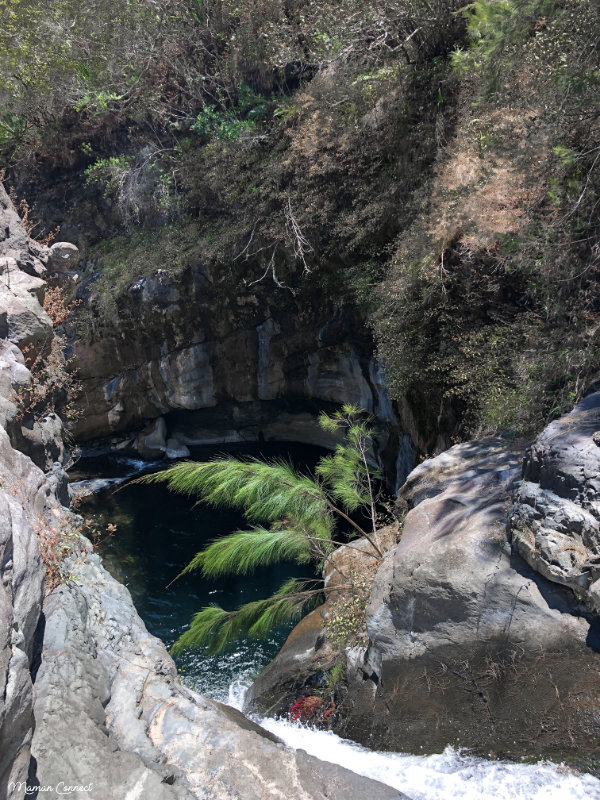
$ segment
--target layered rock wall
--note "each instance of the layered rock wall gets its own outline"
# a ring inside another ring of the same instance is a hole
[[[186,444],[269,439],[324,443],[317,421],[318,411],[352,403],[375,414],[378,419],[377,452],[393,484],[399,471],[401,481],[412,464],[411,442],[400,429],[381,374],[373,356],[373,346],[357,311],[347,304],[331,302],[318,293],[297,295],[273,286],[234,284],[205,265],[195,264],[176,278],[165,268],[131,286],[119,301],[118,318],[102,326],[94,336],[75,342],[75,360],[83,387],[81,404],[82,416],[73,431],[81,442],[139,429],[150,420],[165,416],[169,434]],[[93,302],[94,283],[88,288]]]

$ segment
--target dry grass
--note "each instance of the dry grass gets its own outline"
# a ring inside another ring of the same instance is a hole
[[[440,157],[435,173],[430,207],[438,211],[432,214],[428,228],[429,235],[437,242],[450,242],[460,237],[462,242],[472,250],[489,250],[497,245],[498,236],[521,232],[529,222],[529,211],[545,192],[544,163],[548,157],[547,134],[542,131],[532,132],[532,124],[538,112],[530,108],[509,108],[467,111],[463,102],[462,107],[464,114],[451,144]]]

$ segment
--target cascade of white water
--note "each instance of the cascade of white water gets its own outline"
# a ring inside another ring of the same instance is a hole
[[[284,741],[288,746],[304,750],[322,760],[338,764],[364,776],[377,780],[405,793],[413,800],[522,800],[600,800],[600,780],[590,775],[578,773],[564,766],[547,762],[528,764],[488,760],[465,755],[448,746],[441,754],[422,756],[397,753],[374,752],[337,736],[331,732],[315,730],[302,725],[279,719],[257,718],[257,722]],[[248,684],[239,679],[230,686],[229,704],[241,710]]]

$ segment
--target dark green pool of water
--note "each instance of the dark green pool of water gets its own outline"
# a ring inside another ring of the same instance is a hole
[[[251,576],[221,578],[217,581],[208,581],[198,574],[187,575],[168,586],[195,554],[211,539],[248,526],[241,514],[194,505],[194,501],[171,493],[162,486],[126,486],[117,490],[103,490],[82,506],[81,513],[103,529],[110,523],[117,526],[116,533],[99,541],[99,551],[109,572],[128,587],[138,611],[150,632],[163,640],[168,648],[187,627],[193,614],[201,608],[214,602],[230,611],[243,603],[269,596],[290,576],[311,576],[310,569],[287,563],[259,570]],[[219,700],[226,700],[231,682],[257,674],[277,653],[291,629],[291,625],[282,627],[266,639],[242,638],[224,654],[213,657],[198,649],[177,656],[176,661],[184,682],[192,688]],[[324,452],[319,448],[294,444],[265,444],[196,449],[191,453],[194,459],[203,461],[223,452],[267,458],[288,458],[298,467],[309,470]],[[81,459],[77,466],[76,479],[119,476],[132,469],[132,464],[126,460],[112,457]]]

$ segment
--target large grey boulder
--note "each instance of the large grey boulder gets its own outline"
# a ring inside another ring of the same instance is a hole
[[[536,440],[526,455],[522,480],[516,488],[514,505],[511,512],[510,524],[513,547],[533,568],[551,581],[570,587],[578,599],[583,600],[593,614],[600,615],[600,393],[594,393],[581,401],[572,412],[551,423]]]
[[[80,260],[80,253],[78,248],[74,244],[67,242],[56,242],[49,248],[47,264],[48,273],[51,273],[54,284],[60,286],[66,299],[72,300],[76,292],[78,280],[80,276],[80,271],[78,268]]]
[[[351,618],[344,618],[354,599],[364,599],[369,589],[363,589],[363,598],[358,598],[361,580],[365,586],[372,577],[377,566],[373,548],[366,539],[361,538],[335,550],[325,563],[323,573],[324,581],[329,593],[324,603],[306,616],[295,626],[278,654],[263,670],[246,693],[245,710],[250,713],[285,717],[296,703],[308,697],[320,697],[324,703],[315,707],[314,713],[305,714],[306,720],[316,725],[331,727],[339,720],[335,708],[339,696],[338,687],[332,684],[332,671],[348,662],[352,664],[357,655],[362,662],[362,650],[355,646],[366,633],[362,626],[355,627]],[[393,525],[380,530],[378,536],[379,546],[385,548],[396,542],[397,526]],[[347,584],[349,580],[355,582],[357,592],[335,591],[336,586]],[[349,638],[349,649],[345,649],[344,634],[345,628],[353,628],[353,636]]]
[[[69,456],[63,441],[63,424],[59,416],[54,412],[38,417],[23,413],[23,404],[19,405],[19,393],[31,386],[33,378],[25,363],[25,359],[20,348],[30,345],[46,350],[54,336],[50,319],[40,327],[38,323],[45,314],[38,301],[35,288],[39,280],[19,271],[19,275],[24,276],[25,282],[20,286],[25,286],[32,281],[34,285],[29,300],[34,311],[31,315],[13,317],[16,300],[2,283],[2,275],[0,271],[0,306],[9,294],[7,304],[9,324],[4,338],[0,337],[0,426],[8,432],[13,446],[31,458],[36,465],[45,470],[52,469],[56,462],[63,464]],[[10,334],[19,331],[15,341],[10,340]],[[63,492],[62,501],[66,500]]]
[[[420,466],[418,475],[407,480],[406,498],[417,503],[406,517],[401,542],[386,556],[375,580],[366,615],[370,646],[349,687],[348,706],[340,731],[361,741],[397,749],[437,750],[450,743],[486,752],[576,754],[579,748],[598,748],[595,733],[600,722],[597,674],[600,657],[587,643],[594,638],[590,625],[560,587],[553,586],[534,572],[511,550],[506,534],[506,520],[513,482],[520,477],[521,458],[492,442],[462,444]],[[562,734],[569,729],[569,742]]]
[[[499,439],[460,444],[414,469],[401,490],[398,503],[407,512],[400,541],[387,552],[375,577],[366,611],[367,646],[346,651],[347,686],[336,694],[335,732],[373,748],[422,753],[441,751],[448,745],[467,747],[484,754],[574,757],[584,751],[600,757],[597,732],[600,725],[599,655],[592,647],[595,631],[567,591],[546,581],[512,552],[505,527],[513,488],[521,473],[522,454]],[[279,713],[289,709],[296,690],[302,692],[324,676],[341,654],[332,652],[317,610],[295,628],[282,652],[250,689],[250,706]]]
[[[18,449],[27,454],[38,466],[46,471],[52,469],[55,463],[63,464],[67,459],[67,454],[63,438],[63,424],[61,418],[54,412],[49,412],[45,416],[37,418],[29,417],[23,421],[14,443],[18,446]]]
[[[62,781],[66,785],[87,787],[86,796],[92,799],[134,795],[166,800],[191,797],[183,788],[168,784],[172,773],[155,763],[153,769],[148,767],[139,754],[119,749],[107,732],[105,722],[105,707],[110,698],[110,681],[106,670],[97,656],[96,645],[87,628],[88,611],[84,594],[59,586],[47,599],[44,605],[45,622],[43,658],[36,680],[35,690],[36,698],[35,707],[36,727],[33,743],[36,771],[29,785],[56,786]]]
[[[186,444],[180,441],[178,437],[172,436],[166,440],[166,447],[165,454],[168,459],[176,459],[189,458],[190,454],[190,451]]]
[[[10,428],[16,429],[15,421],[18,413],[16,402],[16,391],[30,383],[30,374],[24,363],[24,358],[17,346],[5,339],[0,339],[0,426],[6,430]]]

